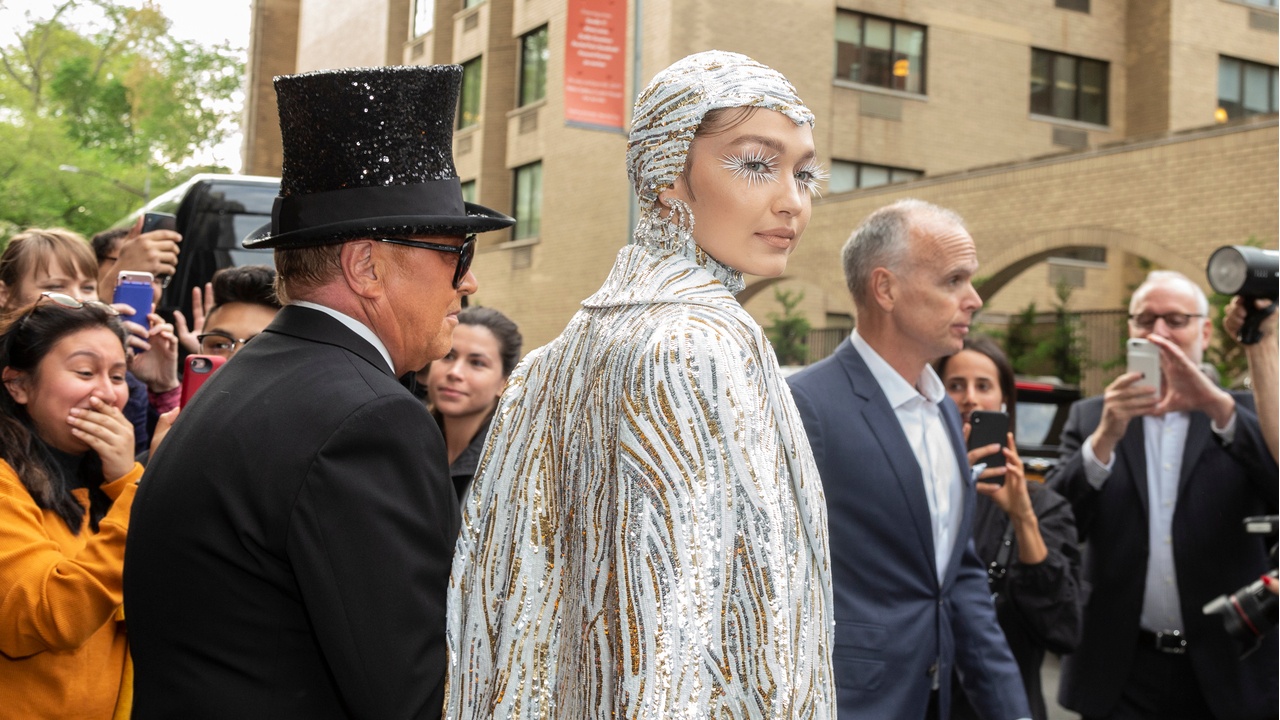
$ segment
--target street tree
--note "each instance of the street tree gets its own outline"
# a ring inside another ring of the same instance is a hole
[[[152,0],[133,8],[110,0],[59,0],[44,17],[30,18],[7,43],[0,37],[0,229],[5,237],[21,227],[60,225],[88,234],[101,230],[142,202],[151,187],[162,189],[206,168],[196,166],[196,158],[235,131],[243,69],[242,51],[224,43],[208,47],[169,35],[170,22]]]

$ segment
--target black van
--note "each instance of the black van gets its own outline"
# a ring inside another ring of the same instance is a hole
[[[181,309],[187,318],[191,318],[191,290],[208,282],[217,270],[225,267],[253,264],[273,265],[272,250],[251,250],[243,247],[243,238],[270,220],[274,201],[279,191],[279,178],[256,176],[218,174],[198,174],[183,184],[157,197],[115,225],[131,225],[143,212],[162,212],[176,215],[178,232],[183,236],[177,269],[157,305],[164,315],[171,316],[173,310]]]

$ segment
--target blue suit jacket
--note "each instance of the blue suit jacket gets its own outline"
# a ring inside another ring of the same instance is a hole
[[[939,673],[939,717],[950,717],[951,672],[958,667],[974,706],[990,720],[1031,717],[1017,666],[996,620],[984,569],[973,548],[971,539],[975,493],[969,475],[958,411],[948,398],[942,408],[961,475],[966,480],[959,537],[941,585],[938,581],[930,517],[921,471],[892,407],[867,366],[848,339],[830,357],[791,377],[790,384],[813,448],[828,504],[836,626],[833,662],[841,717],[913,719],[924,717],[935,673]]]

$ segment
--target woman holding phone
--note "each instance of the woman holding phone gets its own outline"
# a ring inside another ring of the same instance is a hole
[[[132,501],[143,469],[134,459],[133,428],[121,412],[127,399],[125,333],[112,307],[60,293],[46,291],[31,304],[5,314],[0,347],[0,523],[0,641],[0,705],[10,717],[127,717],[131,700],[130,665],[122,607],[123,557]]]
[[[1028,482],[1014,442],[1013,432],[1007,433],[1003,447],[997,444],[974,448],[968,453],[971,465],[995,452],[1004,454],[1004,467],[987,467],[977,476],[977,502],[974,515],[974,540],[977,553],[988,568],[998,619],[1021,671],[1034,720],[1045,720],[1047,712],[1041,687],[1040,670],[1046,649],[1060,654],[1072,651],[1078,642],[1081,624],[1080,560],[1075,523],[1070,504],[1062,496],[1038,482]],[[990,339],[967,338],[961,351],[936,362],[936,371],[961,414],[966,438],[970,436],[974,411],[1007,412],[1010,427],[1016,427],[1016,392],[1014,371],[1003,352]],[[953,682],[952,718],[978,718],[956,678]]]
[[[88,242],[76,233],[60,228],[31,228],[13,236],[0,257],[0,310],[10,311],[34,302],[42,292],[59,292],[83,302],[105,301],[100,295],[97,259]],[[129,385],[129,399],[124,412],[134,426],[135,452],[140,453],[146,449],[159,416],[177,406],[179,387],[177,368],[177,340],[172,327],[148,306],[138,308],[115,305],[117,312],[132,310],[148,325],[131,322],[121,323],[128,333],[128,348],[134,353],[126,379]]]

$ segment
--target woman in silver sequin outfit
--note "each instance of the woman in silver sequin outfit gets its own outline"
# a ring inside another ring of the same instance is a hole
[[[744,287],[743,274],[779,276],[806,226],[821,171],[814,158],[812,117],[783,76],[739,54],[710,51],[687,57],[658,74],[636,103],[627,164],[643,212],[632,243],[621,250],[609,277],[553,343],[531,353],[513,375],[496,415],[464,517],[449,594],[449,718],[828,718],[835,714],[830,656],[833,624],[824,498],[800,418],[761,328],[733,297]]]

